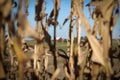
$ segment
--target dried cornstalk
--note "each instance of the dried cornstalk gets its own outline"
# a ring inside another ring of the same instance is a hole
[[[68,69],[65,65],[64,70],[65,74],[68,79],[68,80],[72,80],[72,79],[69,73],[68,74]]]
[[[23,73],[24,66],[23,68],[23,63],[25,63],[29,60],[27,56],[24,54],[23,53],[19,45],[16,37],[13,39],[13,48],[17,57],[19,65],[18,64],[19,68],[19,78],[20,80],[25,78],[23,78],[24,72]]]
[[[37,29],[36,29],[39,34],[39,38],[41,38],[41,41],[36,41],[34,53],[34,69],[36,69],[35,65],[36,67],[36,61],[37,59],[43,57],[41,56],[45,55],[44,42],[43,41],[44,35],[42,29],[42,25],[41,24],[43,23],[39,22],[37,24]]]
[[[25,14],[23,15],[21,14],[19,19],[18,20],[18,29],[17,33],[19,38],[22,39],[26,37],[30,37],[35,39],[36,40],[41,40],[43,38],[39,38],[39,34],[33,29],[31,25],[27,19],[27,18]]]
[[[54,50],[53,55],[54,53],[54,61],[55,71],[57,68],[57,57],[56,44],[56,26],[59,24],[56,24],[59,12],[60,6],[60,0],[54,0],[54,10],[53,8],[54,13],[53,14],[55,22],[54,27]]]
[[[81,2],[78,1],[76,1],[74,2],[77,9],[76,9],[81,20],[81,22],[86,32],[87,36],[92,48],[93,48],[94,55],[95,53],[97,57],[98,55],[98,59],[99,63],[102,63],[100,64],[105,65],[103,56],[103,52],[101,46],[97,40],[94,36],[90,34],[90,25],[88,21],[84,15],[82,9],[82,7],[77,4]]]
[[[45,0],[36,0],[35,7],[35,12],[36,30],[34,30],[27,19],[28,13],[29,0],[21,0],[14,2],[14,0],[0,0],[0,79],[4,78],[9,79],[10,79],[8,76],[15,76],[11,79],[15,79],[24,80],[26,76],[28,80],[29,79],[33,79],[33,77],[40,80],[45,78],[46,76],[48,65],[48,51],[50,48],[50,50],[53,54],[54,65],[55,71],[52,76],[50,80],[56,80],[61,70],[57,68],[57,59],[56,36],[56,29],[59,23],[57,19],[58,19],[59,12],[60,8],[60,0],[54,0],[53,8],[48,18],[47,19],[47,15],[45,12]],[[119,14],[119,10],[120,0],[91,0],[87,5],[89,8],[90,14],[92,18],[94,21],[94,25],[92,28],[87,18],[85,16],[83,12],[84,2],[84,0],[72,0],[71,3],[70,16],[67,17],[64,22],[63,25],[69,20],[70,20],[69,31],[69,36],[70,42],[69,40],[67,44],[68,46],[68,50],[67,55],[68,55],[64,69],[65,70],[66,78],[70,80],[84,80],[84,74],[89,73],[93,77],[90,79],[94,80],[98,79],[99,73],[101,78],[101,74],[105,72],[106,78],[107,80],[111,80],[110,79],[112,73],[110,60],[109,55],[111,47],[112,37],[112,32],[115,25],[118,19]],[[27,37],[32,37],[36,42],[34,47],[33,64],[32,66],[32,62],[29,66],[31,69],[23,71],[26,67],[26,62],[31,59],[24,54],[24,53],[21,48],[22,46],[22,40]],[[83,48],[80,47],[81,36],[80,25],[82,25],[86,33],[87,39],[88,39],[83,46]],[[48,29],[51,24],[53,25],[54,29],[54,41],[52,45],[51,36],[48,32]],[[74,44],[74,37],[73,33],[74,21],[76,22],[76,26],[77,42],[78,43]],[[6,67],[6,61],[10,61],[10,68],[5,69]],[[47,51],[45,48],[44,39],[48,44],[49,48]],[[18,6],[18,10],[14,10],[18,12],[16,13],[15,14],[13,9],[17,6]],[[6,41],[5,37],[4,37],[8,32],[8,41]],[[100,35],[100,40],[96,37]],[[91,11],[91,6],[95,6],[94,7]],[[7,27],[8,31],[4,32]],[[88,73],[86,70],[86,69],[90,71]],[[16,76],[16,73],[18,73],[18,76]],[[84,52],[82,49],[85,48]],[[43,61],[44,63],[44,68],[43,65]],[[7,73],[5,73],[6,71],[7,69]],[[31,77],[31,73],[33,73],[32,75]],[[17,31],[16,29],[17,26]]]
[[[5,30],[4,32],[5,29],[3,25],[2,25],[0,21],[0,79],[3,78],[4,79],[6,77],[5,72],[5,70],[3,66],[4,64],[3,65],[4,58],[5,46],[4,42],[5,44],[4,39],[4,34]]]
[[[41,51],[40,48],[43,49],[43,45],[42,46],[43,42],[44,41],[42,41],[44,37],[42,30],[42,28],[41,24],[42,24],[40,20],[42,20],[41,17],[40,13],[41,15],[41,13],[44,0],[36,0],[35,8],[35,12],[36,16],[35,14],[36,26],[36,31],[38,34],[39,39],[42,39],[40,40],[36,40],[36,42],[34,48],[35,48],[34,51],[34,69],[36,69],[35,65],[36,67],[36,60],[43,55],[41,54],[44,54],[44,51],[43,53],[39,52],[41,53],[38,52]],[[45,50],[41,50],[43,51]]]
[[[3,66],[2,61],[0,61],[0,79],[4,79],[6,77],[5,72]]]
[[[78,64],[79,66],[81,61],[80,60],[82,56],[80,56],[81,52],[80,54],[81,51],[80,46],[80,42],[81,34],[80,36],[81,32],[80,34],[81,30],[80,32],[80,26],[81,22],[79,18],[76,20],[76,26],[77,38],[77,48],[78,60]]]
[[[85,46],[86,46],[86,47],[85,51],[80,53],[80,57],[78,57],[82,60],[80,64],[81,70],[79,71],[80,73],[80,77],[78,77],[82,80],[84,79],[84,75],[85,67],[87,62],[88,54],[90,54],[89,49],[89,48],[88,44],[89,46],[88,41]]]
[[[56,80],[57,77],[60,71],[59,67],[58,69],[54,70],[56,71],[54,72],[52,78],[51,76],[51,80]]]
[[[53,49],[54,63],[54,68],[56,71],[57,67],[57,57],[56,44],[56,28],[58,24],[57,18],[58,18],[59,11],[60,7],[60,0],[54,0],[54,8],[51,12],[48,20],[48,25],[52,24],[54,27],[54,42]]]
[[[73,6],[75,6],[79,16],[81,18],[81,22],[87,34],[87,37],[89,41],[92,48],[93,52],[92,60],[101,64],[105,67],[107,79],[110,79],[111,72],[111,68],[108,53],[109,55],[109,50],[111,46],[111,41],[110,26],[110,22],[109,24],[112,15],[113,9],[113,0],[110,0],[108,4],[108,1],[107,0],[105,1],[101,1],[99,4],[96,0],[96,2],[93,1],[90,3],[98,7],[99,8],[100,6],[101,13],[104,18],[103,23],[104,29],[101,30],[104,32],[101,32],[105,35],[102,35],[103,41],[103,46],[101,46],[97,39],[92,35],[91,36],[90,29],[90,25],[88,21],[84,15],[82,11],[82,6],[79,5],[80,1],[77,0],[75,1],[73,1],[75,5]],[[105,5],[104,9],[103,10],[102,6]],[[105,56],[102,55],[105,54]],[[107,16],[105,15],[108,14]],[[83,2],[82,0],[81,1]]]
[[[70,73],[72,80],[76,79],[75,78],[74,71],[75,70],[74,67],[74,62],[73,49],[73,43],[74,39],[73,32],[73,21],[71,20],[69,28],[69,32],[70,42],[70,54],[69,61]]]

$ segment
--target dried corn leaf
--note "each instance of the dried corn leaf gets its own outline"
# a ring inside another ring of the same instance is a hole
[[[104,58],[103,51],[103,50],[100,44],[96,38],[92,35],[91,35],[90,31],[89,27],[90,29],[90,25],[87,19],[83,13],[82,8],[82,7],[78,5],[79,1],[75,1],[75,3],[74,1],[76,9],[78,12],[78,14],[81,20],[81,24],[82,24],[87,34],[87,37],[89,41],[93,51],[93,56],[92,60],[101,64],[105,66]],[[97,58],[97,59],[96,60],[96,58]]]
[[[57,10],[57,3],[58,5],[57,0],[54,0],[54,10],[53,11],[54,17],[56,17],[58,13]]]
[[[0,79],[2,79],[6,77],[3,66],[1,60],[0,62]]]
[[[81,51],[81,53],[79,55],[79,65],[81,66],[80,75],[80,79],[83,80],[83,74],[85,70],[85,67],[87,63],[87,59],[89,54],[90,49],[89,51],[88,41],[86,44],[86,48],[85,51]]]
[[[92,59],[93,61],[101,64],[105,66],[105,62],[104,59],[105,61],[103,51],[102,47],[98,41],[95,37],[89,34],[87,36],[93,51]],[[88,38],[88,36],[89,36],[89,37]]]
[[[47,31],[46,31],[44,27],[42,27],[45,37],[45,40],[49,46],[51,52],[53,50],[53,46],[51,41],[51,37]]]
[[[29,2],[29,0],[25,0],[25,12],[28,13],[28,8],[30,0]]]
[[[17,2],[15,0],[13,3],[13,8],[17,7]]]
[[[10,21],[9,19],[8,24],[8,32],[9,36],[14,35],[15,34],[15,30],[14,21],[12,20]]]
[[[86,5],[88,6],[93,5],[99,7],[101,6],[99,5],[101,5],[103,0],[91,0],[91,2]]]
[[[26,17],[26,15],[23,15],[19,18],[18,23],[19,23],[18,28],[19,26],[18,31],[18,36],[22,38],[29,37],[31,37],[39,41],[41,40],[39,37],[38,33],[33,29]]]
[[[36,0],[36,12],[34,13],[38,13],[36,14],[40,15],[40,13],[42,10],[42,5],[44,1],[45,0]]]
[[[38,21],[42,20],[45,16],[46,16],[48,15],[44,12],[45,10],[45,1],[43,0],[36,0],[36,4],[35,11],[36,15],[35,20]]]
[[[58,69],[54,70],[56,71],[54,72],[52,78],[51,76],[51,80],[56,80],[57,77],[60,71],[59,67]]]
[[[36,0],[35,11],[35,15],[36,13],[35,17],[36,15],[35,20],[39,21],[40,19],[41,21],[41,16],[40,16],[42,9],[42,5],[43,7],[44,0]]]
[[[57,0],[57,8],[59,11],[60,7],[60,0]]]
[[[78,54],[79,60],[78,65],[81,65],[85,59],[86,58],[86,54],[88,54],[86,50],[84,52],[82,51],[81,50],[79,56]],[[87,50],[88,50],[88,49],[87,48]]]
[[[7,1],[3,0],[0,0],[0,7],[4,5],[3,4]]]
[[[96,32],[97,28],[96,30],[97,26],[96,22],[95,20],[93,27],[91,31],[92,35],[96,36],[97,30]]]
[[[81,33],[81,31],[80,26],[81,22],[79,18],[76,20],[76,26],[77,38],[77,51],[76,51],[79,57],[77,58],[80,59],[79,56],[80,58],[80,51],[81,53],[80,45]]]
[[[53,9],[50,14],[49,16],[51,19],[54,15],[54,9]]]
[[[34,54],[34,58],[39,58],[43,57],[44,54],[45,56],[45,52],[44,43],[42,42],[37,42],[35,45],[35,49],[34,52],[35,50]]]
[[[5,31],[4,25],[3,24],[2,26],[0,22],[0,56],[1,54],[0,58],[1,56],[1,61],[4,57],[5,47],[5,36],[4,38],[5,34],[4,35]]]
[[[104,0],[103,5],[101,5],[101,9],[102,14],[106,22],[107,20],[109,23],[112,16],[114,5],[114,0]],[[104,8],[102,8],[103,7],[104,5]]]
[[[4,25],[3,26],[0,22],[0,79],[3,78],[5,78],[6,77],[3,64],[4,59],[5,45],[5,32],[4,34],[5,30]]]
[[[19,63],[25,62],[29,60],[27,56],[23,53],[20,47],[16,38],[16,36],[13,40],[13,46],[14,50],[19,62],[21,62]]]
[[[104,21],[110,22],[110,19],[112,15],[113,8],[114,4],[113,6],[114,2],[114,0],[92,0],[89,4],[89,5],[93,5],[97,8],[94,9],[100,12],[101,12],[102,15],[104,19]],[[104,5],[104,9],[103,7]]]
[[[64,69],[66,77],[70,80],[72,80],[70,74],[68,73],[68,69],[65,65]]]
[[[102,19],[103,18],[99,17],[96,25],[98,26],[98,32],[101,37],[102,35],[102,31],[103,25],[102,27],[103,23]]]
[[[20,80],[24,80],[24,67],[22,63],[19,63],[18,68],[19,73],[18,71],[19,74],[18,79]]]
[[[69,20],[72,18],[72,15],[69,16],[64,20],[63,25]]]
[[[54,8],[51,12],[49,18],[51,19],[53,16],[56,22],[59,12],[60,6],[60,0],[54,0]]]
[[[8,16],[10,13],[12,9],[12,0],[8,0],[8,1],[1,0],[0,3],[0,11],[2,14],[4,18],[8,17]]]
[[[4,28],[2,24],[2,27],[0,22],[0,79],[3,78],[5,78],[6,77],[5,72],[3,67],[3,63],[4,59],[3,61],[4,57],[4,49],[5,51],[4,46],[5,48],[4,39]]]
[[[48,64],[49,60],[48,62],[49,57],[47,56],[49,56],[48,53],[48,49],[45,50],[44,62],[45,70],[49,69],[48,68]]]
[[[113,16],[111,20],[112,20],[112,23],[111,28],[114,28],[114,27],[118,20],[119,14],[119,8],[117,7],[115,11],[115,15]],[[113,30],[114,29],[112,29],[112,30]]]
[[[41,21],[39,22],[37,22],[36,32],[37,31],[39,35],[39,37],[41,40],[40,41],[36,41],[35,48],[35,54],[34,54],[37,58],[41,58],[44,54],[45,55],[44,42],[43,43],[44,33],[42,29],[42,25],[43,26]]]
[[[3,63],[4,59],[3,61],[4,55],[4,46],[5,48],[4,39],[4,28],[5,27],[1,26],[1,22],[0,25],[0,79],[3,78],[5,78],[6,74],[5,76],[5,72],[3,67]]]

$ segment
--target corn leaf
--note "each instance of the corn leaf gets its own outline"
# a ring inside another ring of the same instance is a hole
[[[2,79],[6,77],[3,66],[1,60],[0,62],[0,79]]]
[[[19,62],[22,63],[28,61],[29,59],[22,51],[20,47],[16,38],[14,38],[13,41],[13,46],[14,50]]]

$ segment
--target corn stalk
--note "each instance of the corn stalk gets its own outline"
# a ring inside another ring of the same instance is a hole
[[[102,33],[106,32],[104,33],[106,34],[102,36],[103,40],[103,46],[101,46],[97,39],[92,35],[91,36],[90,29],[90,25],[88,21],[84,15],[82,11],[82,5],[78,5],[81,3],[83,3],[83,0],[81,0],[81,2],[77,0],[78,1],[73,1],[75,5],[74,6],[78,9],[76,9],[78,13],[79,18],[80,16],[81,22],[86,32],[88,40],[90,43],[91,47],[93,51],[93,53],[92,60],[95,61],[96,61],[95,59],[95,55],[97,58],[97,62],[101,64],[105,67],[107,79],[109,80],[110,79],[111,71],[111,67],[109,59],[109,50],[111,46],[111,41],[110,26],[110,22],[109,24],[112,15],[113,9],[113,0],[111,0],[108,4],[108,1],[105,1],[101,2],[101,4],[103,4],[104,5],[105,3],[105,7],[102,11],[101,9],[101,12],[105,20],[103,26],[104,24],[104,29],[101,31],[103,31]],[[91,3],[91,4],[99,6],[100,3],[99,2],[97,5],[97,2],[92,1],[93,3]],[[106,16],[105,17],[105,12],[109,14]],[[110,6],[108,11],[107,8],[108,10],[108,5],[109,6]],[[103,56],[104,53],[106,56]],[[106,38],[108,39],[106,42]]]
[[[6,76],[4,66],[4,62],[3,64],[4,60],[4,56],[5,46],[4,42],[5,44],[4,39],[4,35],[5,29],[1,22],[0,23],[0,45],[1,43],[0,48],[0,78],[4,79]]]
[[[56,34],[57,30],[56,29],[59,23],[58,21],[58,17],[60,8],[60,0],[54,0],[54,2],[53,9],[48,18],[46,13],[45,12],[45,0],[36,0],[35,7],[35,12],[36,30],[33,29],[29,22],[27,18],[28,14],[29,0],[19,0],[15,3],[14,0],[0,0],[0,79],[15,79],[24,80],[25,78],[30,79],[35,79],[44,80],[47,69],[49,61],[48,60],[48,51],[51,51],[53,54],[54,69],[54,73],[52,74],[51,72],[51,80],[56,80],[59,75],[60,71],[59,67],[58,69],[57,54],[58,54],[56,46]],[[67,17],[64,22],[63,25],[69,20],[70,20],[69,29],[69,36],[68,47],[67,58],[65,58],[66,62],[64,68],[66,76],[67,79],[72,80],[84,80],[85,77],[84,74],[90,74],[92,80],[97,80],[100,73],[100,75],[101,79],[110,80],[113,73],[111,67],[111,62],[109,54],[112,54],[111,52],[112,38],[112,32],[114,27],[117,22],[119,15],[119,10],[120,0],[92,0],[86,5],[89,9],[91,18],[94,20],[94,24],[92,28],[88,20],[85,16],[83,12],[84,4],[84,0],[72,0],[71,3],[70,16]],[[31,37],[36,41],[34,47],[34,52],[32,60],[34,60],[35,61],[31,62],[29,57],[25,55],[22,49],[22,40],[27,37]],[[83,41],[83,46],[81,46],[81,27],[83,27],[86,33],[87,39],[84,43]],[[51,24],[54,28],[54,35],[53,33],[54,41],[52,45],[51,36],[48,32],[48,29]],[[75,22],[76,22],[77,43],[74,44],[74,39],[73,30]],[[45,49],[45,45],[44,42],[47,42],[49,49]],[[18,13],[14,13],[14,8],[17,7],[18,5],[17,12]],[[5,36],[8,32],[8,39],[6,42]],[[11,65],[6,65],[7,62],[11,63],[9,64]],[[103,78],[104,73],[106,77],[107,78]],[[96,36],[100,36],[100,40],[98,37]],[[85,71],[89,69],[89,72]],[[91,9],[92,5],[94,8]],[[4,30],[8,30],[7,32]],[[45,67],[44,69],[41,67]],[[83,50],[81,49],[86,48]],[[7,67],[9,66],[10,68]]]

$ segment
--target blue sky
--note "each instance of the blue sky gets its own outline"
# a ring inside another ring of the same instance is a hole
[[[59,14],[58,19],[59,25],[57,27],[57,37],[69,38],[68,37],[69,24],[69,20],[63,27],[62,25],[64,21],[65,18],[69,16],[70,12],[71,0],[61,0],[61,2]],[[35,0],[30,0],[30,2],[28,10],[29,14],[28,19],[33,27],[34,29],[35,27],[36,26],[34,16],[35,18]],[[120,18],[119,16],[119,20],[116,25],[114,29],[113,34],[114,38],[118,38],[118,37],[120,34]],[[45,12],[49,14],[53,8],[53,0],[45,0],[46,2],[46,11]],[[89,12],[87,7],[84,7],[84,12],[86,16],[89,20],[91,25],[93,24],[93,22],[91,18],[89,18],[90,16]],[[51,36],[53,40],[53,33],[54,29],[53,31],[53,26],[50,26],[49,29],[49,33]],[[84,36],[85,36],[85,33],[83,27],[82,30],[81,35]],[[75,26],[73,32],[74,30],[74,36],[76,36],[76,28]],[[91,1],[89,0],[85,0],[85,5]]]

